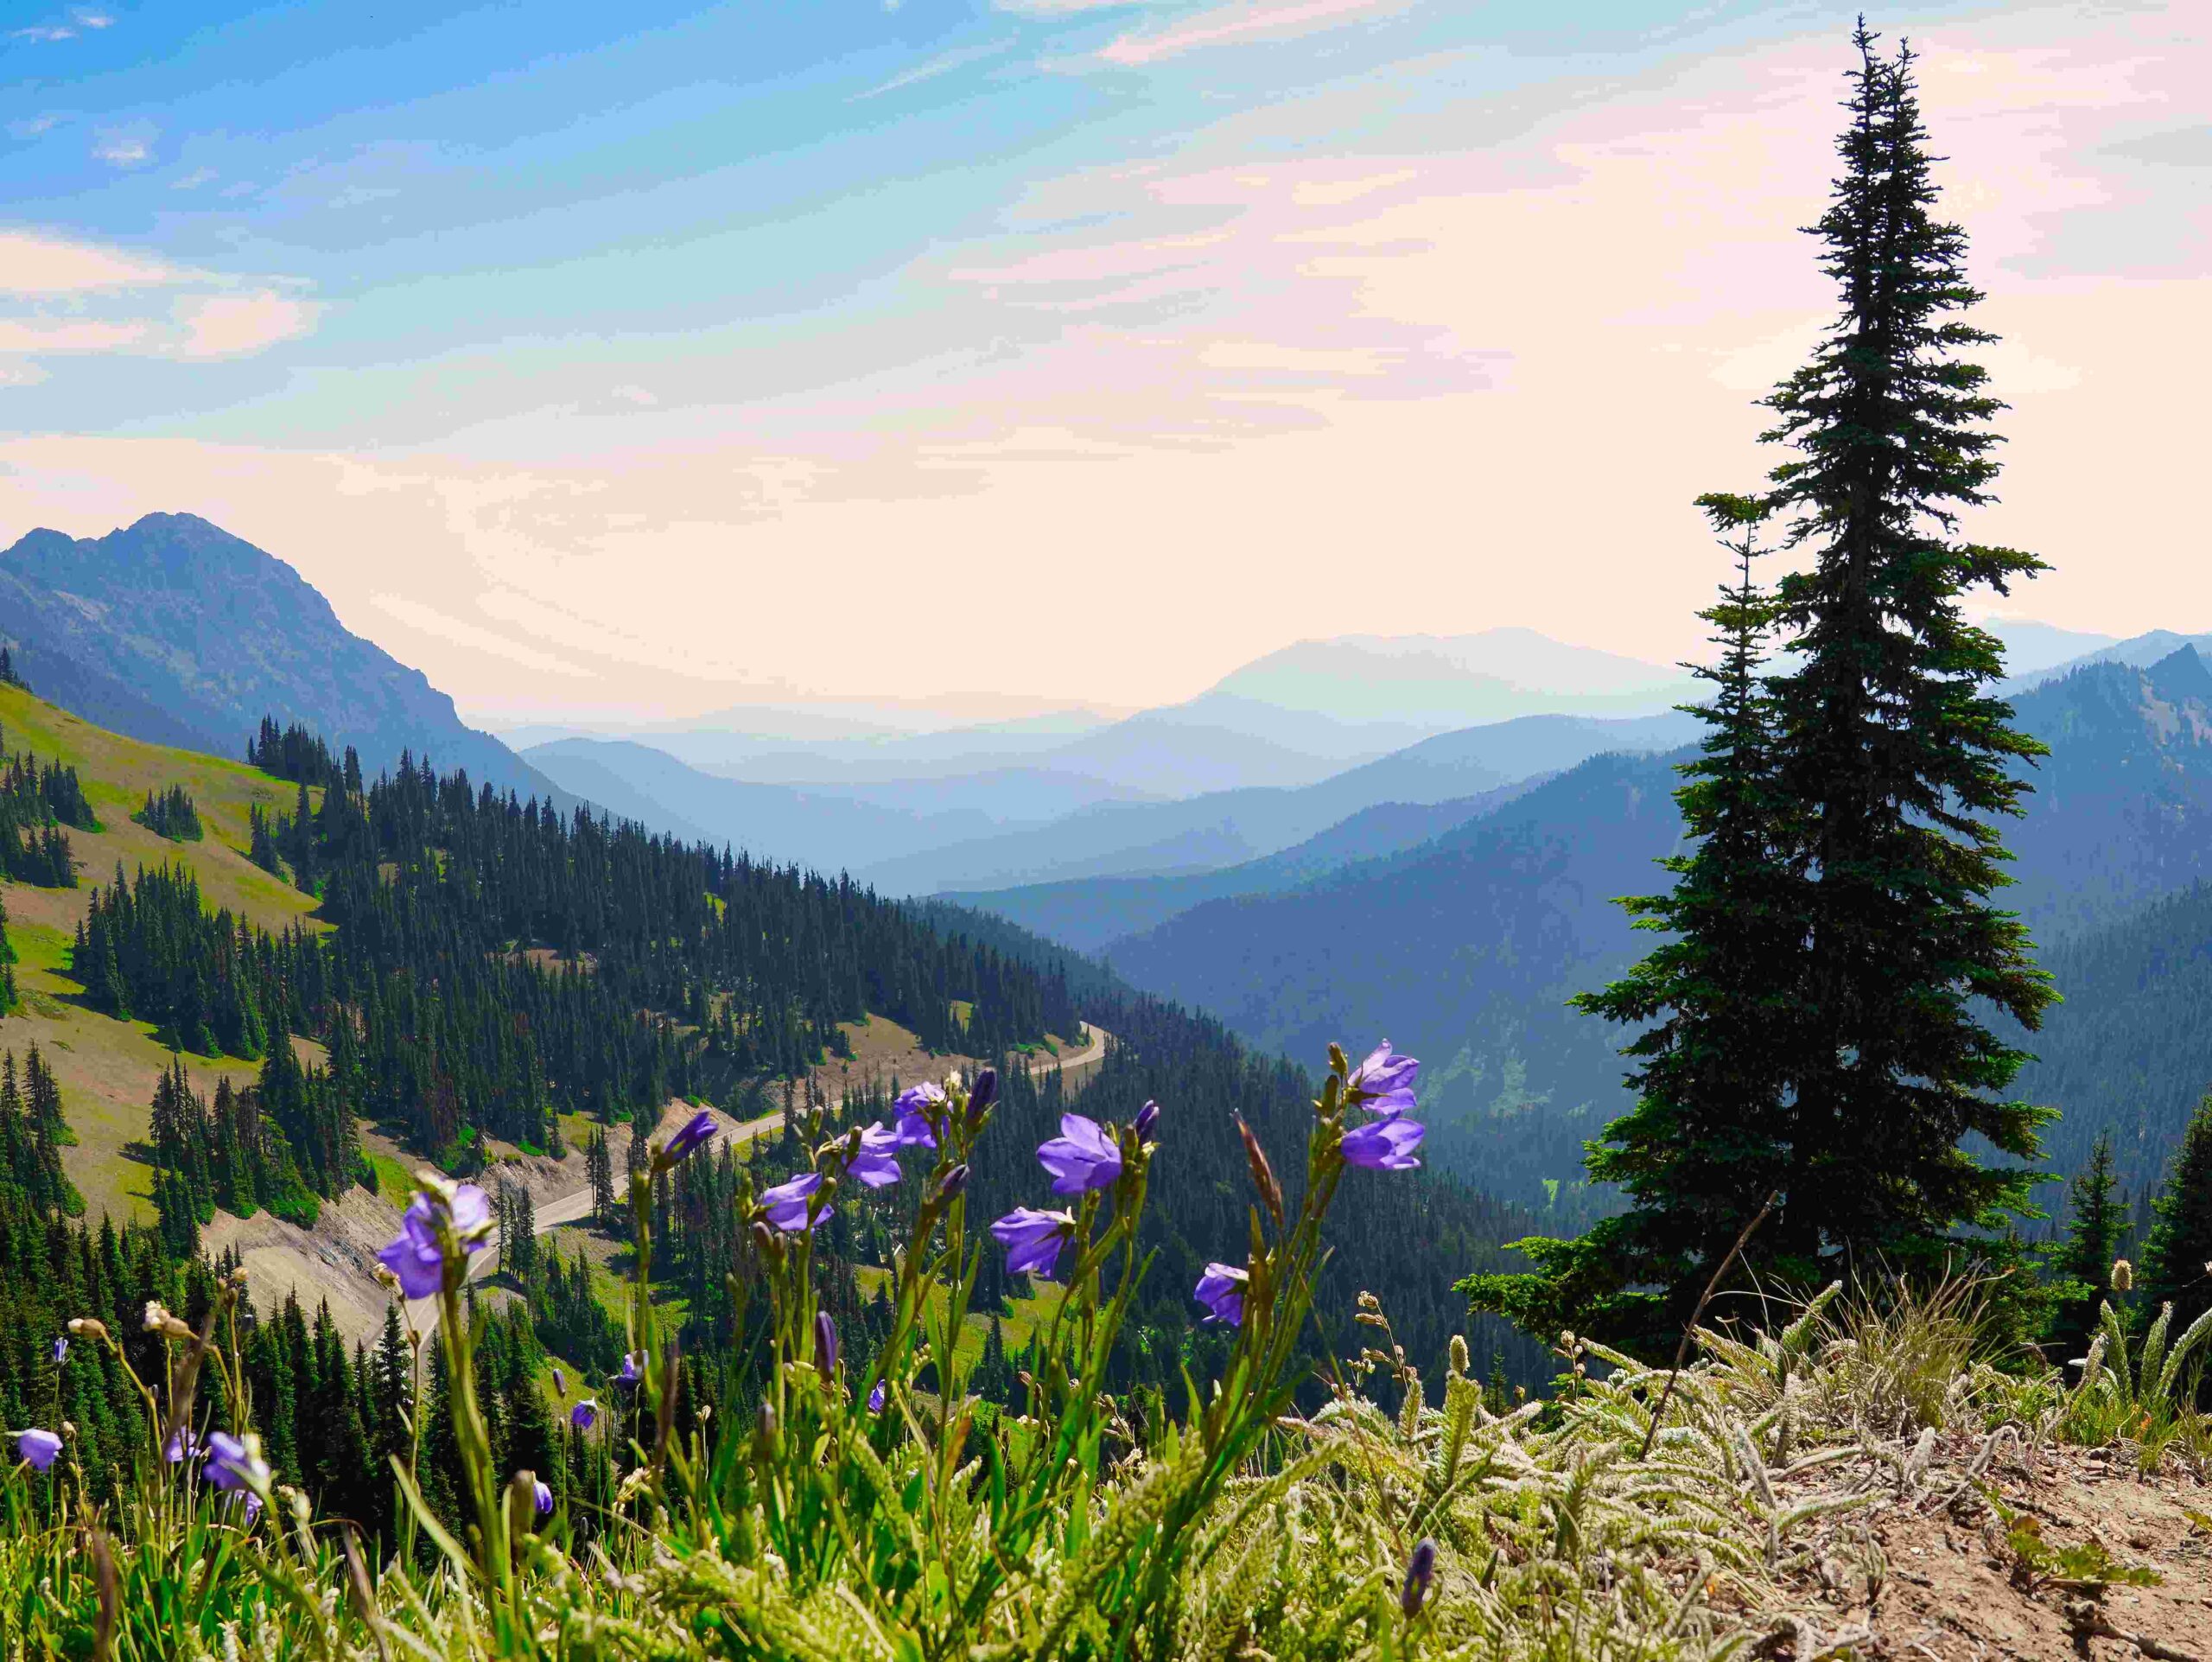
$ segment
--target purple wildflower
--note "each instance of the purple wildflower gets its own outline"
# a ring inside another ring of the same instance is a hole
[[[556,1396],[566,1396],[566,1386],[564,1376],[561,1368],[556,1366],[551,1368],[551,1376],[556,1390]]]
[[[594,1399],[586,1398],[573,1405],[569,1416],[572,1426],[579,1431],[588,1431],[595,1423],[598,1413],[598,1406]]]
[[[670,1140],[662,1156],[663,1165],[671,1166],[688,1157],[716,1135],[719,1129],[711,1113],[702,1110],[694,1115]]]
[[[941,1202],[948,1202],[963,1193],[967,1186],[970,1174],[970,1168],[963,1162],[949,1169],[938,1186],[937,1199]]]
[[[1358,1105],[1382,1117],[1394,1117],[1414,1107],[1414,1089],[1421,1066],[1418,1059],[1395,1053],[1387,1038],[1364,1060],[1351,1077],[1350,1085]]]
[[[1433,1580],[1438,1548],[1433,1538],[1423,1538],[1415,1546],[1410,1557],[1401,1595],[1402,1613],[1409,1621],[1418,1614]]]
[[[901,1175],[895,1156],[901,1143],[897,1131],[886,1130],[879,1120],[861,1132],[859,1149],[848,1163],[848,1173],[868,1188],[879,1188],[899,1181]]]
[[[761,1197],[769,1223],[783,1233],[807,1232],[830,1210],[826,1206],[810,1219],[809,1213],[810,1200],[822,1185],[820,1174],[810,1172],[795,1177],[785,1183],[764,1191]]]
[[[1122,1168],[1121,1150],[1114,1139],[1099,1124],[1081,1115],[1069,1114],[1061,1118],[1061,1137],[1047,1141],[1038,1149],[1039,1162],[1054,1176],[1053,1192],[1066,1198],[1109,1187],[1118,1179]]]
[[[188,1430],[180,1429],[172,1432],[164,1448],[164,1457],[168,1464],[180,1464],[188,1459],[200,1457],[204,1452],[197,1434]]]
[[[249,1491],[244,1495],[244,1507],[246,1527],[251,1528],[262,1512],[264,1504],[258,1493]]]
[[[898,1147],[916,1146],[934,1149],[938,1146],[936,1130],[942,1124],[947,1096],[942,1087],[933,1083],[924,1083],[904,1089],[894,1101]]]
[[[217,1487],[228,1490],[245,1488],[257,1492],[267,1486],[270,1477],[270,1468],[261,1457],[257,1438],[249,1442],[220,1431],[210,1434],[207,1479]]]
[[[550,1488],[543,1480],[537,1480],[533,1485],[533,1497],[536,1511],[541,1516],[550,1515],[553,1510],[554,1500]]]
[[[58,1365],[65,1362],[69,1348],[69,1340],[65,1337],[57,1336],[53,1342],[52,1353],[54,1362]]]
[[[445,1222],[466,1254],[480,1250],[491,1226],[490,1206],[483,1190],[474,1184],[461,1184],[454,1190],[450,1205],[426,1192],[417,1191],[403,1217],[401,1233],[378,1254],[379,1260],[398,1278],[404,1296],[413,1300],[429,1296],[441,1289],[446,1268],[439,1225]]]
[[[63,1447],[63,1438],[51,1431],[34,1428],[19,1432],[16,1441],[19,1456],[41,1472],[49,1469]]]
[[[839,1336],[835,1321],[828,1311],[817,1311],[814,1323],[817,1367],[825,1376],[836,1373],[839,1355]]]
[[[871,1414],[880,1414],[883,1410],[886,1400],[886,1391],[883,1383],[879,1381],[873,1387],[867,1399],[868,1411]]]
[[[1053,1277],[1062,1245],[1072,1236],[1076,1221],[1069,1213],[1019,1207],[991,1225],[992,1234],[1007,1251],[1007,1273],[1033,1273],[1048,1280]]]
[[[621,1367],[618,1378],[618,1382],[626,1385],[636,1385],[642,1378],[641,1370],[642,1353],[626,1353],[623,1357]]]
[[[1147,1100],[1135,1116],[1133,1127],[1136,1140],[1141,1144],[1150,1143],[1160,1116],[1160,1109],[1156,1101]]]
[[[1421,1162],[1413,1154],[1424,1139],[1425,1128],[1418,1123],[1394,1116],[1366,1124],[1344,1134],[1341,1145],[1343,1156],[1350,1164],[1374,1169],[1400,1170],[1417,1168]]]
[[[1211,1262],[1194,1291],[1194,1297],[1210,1311],[1206,1320],[1242,1327],[1244,1297],[1249,1277],[1247,1270],[1218,1262]]]

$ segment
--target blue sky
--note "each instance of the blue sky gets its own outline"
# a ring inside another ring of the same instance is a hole
[[[1192,692],[1246,658],[1304,634],[1519,622],[1649,657],[1686,650],[1712,571],[1687,500],[1760,467],[1749,401],[1816,326],[1823,296],[1791,227],[1816,213],[1851,6],[1464,3],[1393,0],[682,4],[5,3],[0,54],[0,538],[48,522],[87,535],[152,506],[200,510],[299,564],[346,620],[487,712],[706,709],[746,687],[1016,692],[1133,704]],[[2048,472],[2139,395],[2099,363],[2098,296],[2127,291],[2138,328],[2202,312],[2208,130],[2202,31],[2180,7],[1893,8],[1874,21],[1929,39],[1929,107],[2024,393],[2050,402],[2014,438]],[[2113,565],[2091,491],[2033,490],[2023,532],[2066,574],[2026,609],[2087,627],[2143,627],[2144,570]],[[905,644],[991,612],[1008,621],[990,661],[942,661]],[[1656,419],[1671,430],[1656,454],[1623,472],[1606,455]],[[2151,515],[2119,529],[2202,553],[2202,532]],[[1562,517],[1541,499],[1610,475],[1618,490]]]

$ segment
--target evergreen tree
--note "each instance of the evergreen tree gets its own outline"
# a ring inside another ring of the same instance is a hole
[[[594,1129],[587,1145],[587,1167],[593,1199],[593,1224],[602,1230],[613,1228],[617,1218],[610,1152],[603,1129]]]
[[[1789,514],[1783,543],[1803,564],[1778,583],[1770,613],[1796,666],[1715,705],[1713,766],[1684,799],[1700,844],[1666,901],[1637,903],[1652,926],[1686,933],[1585,1008],[1659,1024],[1633,1046],[1640,1102],[1591,1161],[1592,1173],[1627,1185],[1636,1207],[1582,1242],[1535,1245],[1540,1274],[1464,1283],[1478,1307],[1507,1309],[1541,1332],[1578,1311],[1601,1335],[1648,1347],[1662,1339],[1769,1194],[1780,1196],[1756,1254],[1770,1270],[1808,1284],[1842,1272],[1935,1269],[1969,1232],[1976,1256],[2005,1258],[2010,1218],[2030,1215],[2043,1111],[2001,1097],[2026,1057],[1983,1023],[1986,1006],[2033,1029],[2053,995],[2017,918],[1992,904],[2007,856],[1992,820],[2021,812],[2017,763],[2043,753],[1985,688],[2003,672],[2000,643],[1964,620],[1962,601],[2043,569],[2031,555],[1955,540],[1958,512],[1984,503],[1997,469],[1985,372],[1956,354],[1993,338],[1953,316],[1980,298],[1964,276],[1965,233],[1939,220],[1909,49],[1884,60],[1862,24],[1834,200],[1815,227],[1842,309],[1813,359],[1764,401],[1778,418],[1764,438],[1796,448],[1758,504],[1707,499],[1708,511],[1738,524]],[[1974,1133],[2017,1163],[1986,1168],[1961,1143]]]
[[[2088,1167],[2069,1184],[2067,1235],[2051,1262],[2052,1283],[2048,1290],[2056,1303],[2046,1339],[2051,1355],[2061,1364],[2085,1354],[2109,1287],[2112,1269],[2127,1226],[2127,1201],[2120,1188],[2109,1131],[2098,1134]]]
[[[1994,337],[1952,316],[1981,298],[1965,277],[1965,232],[1939,220],[1909,48],[1884,61],[1862,23],[1841,180],[1816,227],[1844,309],[1814,358],[1767,400],[1780,419],[1766,437],[1801,452],[1772,473],[1774,506],[1794,512],[1787,544],[1813,557],[1778,585],[1779,614],[1800,662],[1774,680],[1777,784],[1799,824],[1801,869],[1783,933],[1803,949],[1777,966],[1796,1003],[1784,1137],[1789,1174],[1785,1200],[1765,1241],[1769,1260],[1811,1281],[1842,1266],[1929,1268],[1945,1258],[1957,1230],[1999,1231],[2008,1214],[2032,1215],[2032,1175],[2018,1165],[1985,1168],[1961,1146],[1971,1132],[2020,1163],[2034,1160],[2048,1112],[2000,1096],[2027,1057],[1986,1026],[1976,1006],[1993,1007],[2032,1030],[2053,995],[2018,919],[1991,904],[2007,857],[1992,818],[2018,814],[2025,786],[2011,767],[2044,748],[2009,726],[2011,707],[1984,690],[2002,675],[2001,644],[1961,614],[1969,590],[1998,592],[2044,568],[2032,555],[1954,540],[1959,509],[1983,505],[1997,469],[1986,372],[1955,355]]]
[[[8,918],[3,895],[0,895],[0,1016],[11,1012],[18,1001],[14,967],[17,958],[17,953],[8,936]]]
[[[2145,1308],[2153,1312],[2170,1302],[2176,1310],[2171,1330],[2177,1336],[2212,1306],[2212,1092],[2208,1092],[2192,1116],[2154,1207],[2139,1284]]]
[[[1659,1352],[1670,1344],[1714,1265],[1770,1192],[1787,1180],[1787,1149],[1778,1142],[1777,1114],[1791,1041],[1775,968],[1787,958],[1789,808],[1775,786],[1770,704],[1760,672],[1774,604],[1751,576],[1764,506],[1742,495],[1709,494],[1698,503],[1738,562],[1737,582],[1700,615],[1714,627],[1719,664],[1692,668],[1713,690],[1709,704],[1682,706],[1710,728],[1676,794],[1693,846],[1660,863],[1676,880],[1670,893],[1624,901],[1640,928],[1669,936],[1623,979],[1575,1001],[1582,1009],[1643,1029],[1624,1053],[1635,1060],[1636,1106],[1588,1148],[1592,1178],[1621,1185],[1634,1204],[1576,1240],[1533,1239],[1521,1244],[1541,1266],[1535,1275],[1473,1277],[1461,1285],[1476,1309],[1503,1311],[1535,1334],[1571,1326]]]

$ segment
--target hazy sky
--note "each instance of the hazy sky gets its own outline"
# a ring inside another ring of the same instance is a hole
[[[363,632],[483,714],[701,710],[768,683],[836,693],[1000,691],[1136,704],[1182,697],[1290,639],[1346,632],[1460,632],[1505,622],[1660,659],[1689,652],[1718,565],[1688,501],[1769,467],[1752,400],[1802,355],[1829,305],[1802,226],[1821,209],[1853,6],[1535,0],[810,0],[313,3],[7,2],[0,61],[0,542],[39,524],[91,536],[151,509],[197,511],[290,560]],[[2084,628],[2212,627],[2212,554],[2196,496],[2212,370],[2212,60],[2203,6],[1889,7],[1870,20],[1917,41],[1948,210],[1971,231],[2009,445],[2003,502],[1971,531],[2044,553],[2058,569],[2006,609]]]

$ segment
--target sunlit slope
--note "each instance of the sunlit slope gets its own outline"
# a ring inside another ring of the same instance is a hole
[[[21,1056],[37,1043],[63,1089],[66,1118],[79,1140],[65,1156],[68,1174],[86,1198],[89,1213],[146,1215],[150,1170],[131,1150],[145,1136],[154,1081],[171,1058],[148,1023],[116,1022],[79,1003],[79,984],[65,968],[76,926],[85,916],[92,886],[111,881],[115,869],[180,863],[194,871],[210,909],[227,908],[264,927],[279,929],[307,916],[314,901],[248,860],[250,807],[290,809],[297,787],[238,762],[140,742],[103,729],[21,690],[0,685],[0,745],[74,767],[102,830],[67,829],[81,886],[73,890],[3,885],[22,1005],[0,1022],[0,1048]],[[148,793],[181,784],[194,800],[205,832],[197,842],[170,842],[131,819]],[[243,1083],[257,1071],[252,1064],[187,1057],[196,1086],[210,1091],[223,1073]]]

